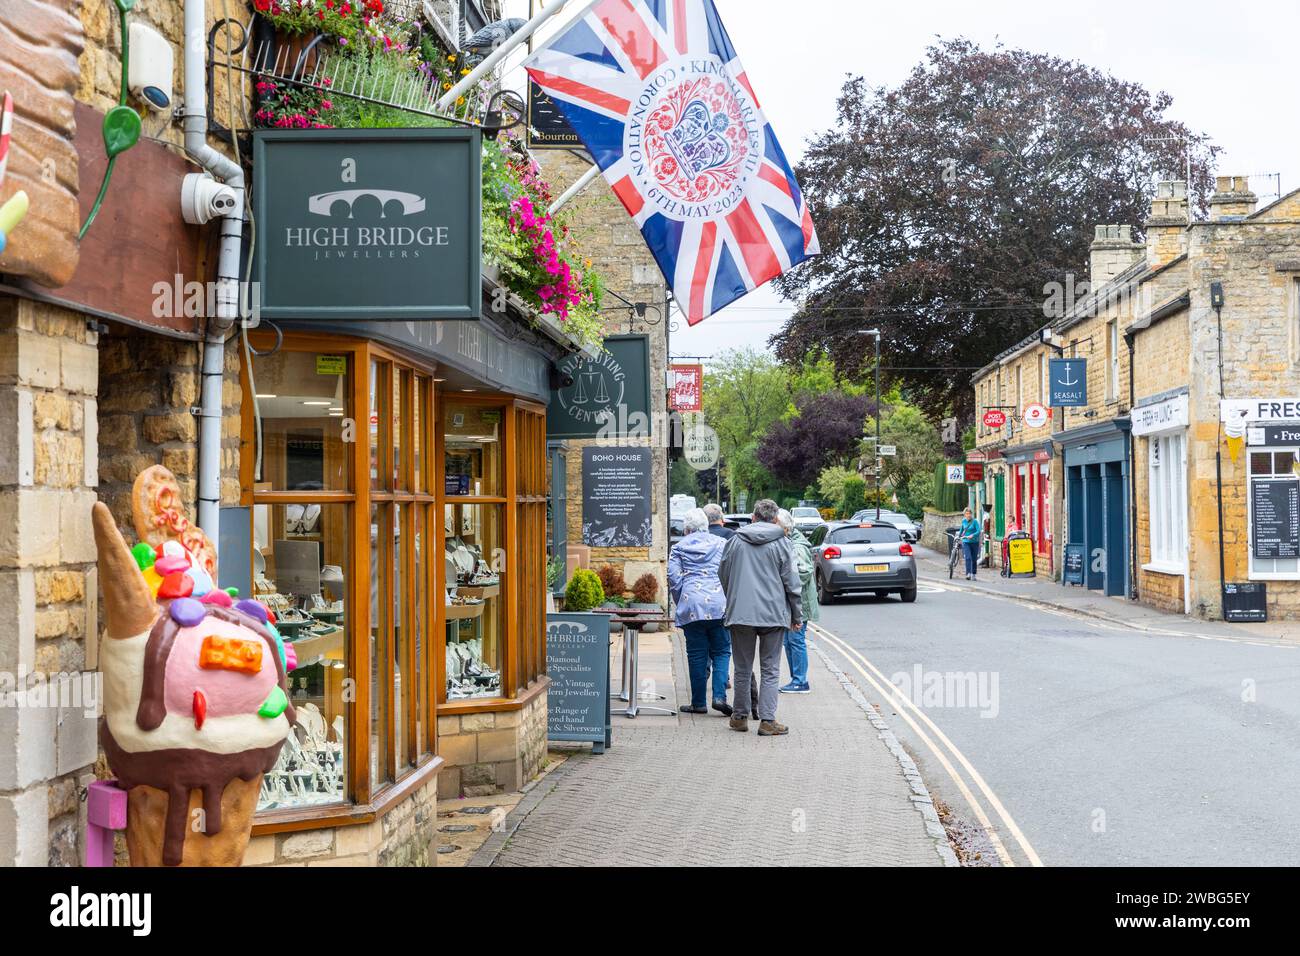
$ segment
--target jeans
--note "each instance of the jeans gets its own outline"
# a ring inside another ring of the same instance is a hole
[[[962,547],[965,558],[965,573],[974,576],[977,572],[978,553],[979,543],[976,539],[972,541],[962,541]]]
[[[802,684],[807,684],[808,659],[806,641],[807,626],[806,622],[797,630],[786,630],[784,640],[784,645],[791,677],[791,683]]]
[[[751,696],[755,658],[757,656],[762,680],[756,700],[759,720],[774,720],[779,697],[780,665],[781,652],[786,629],[782,627],[758,627],[734,624],[730,629],[735,662],[733,684],[733,717],[747,717],[752,711],[753,705]]]
[[[731,654],[731,638],[721,619],[690,622],[683,625],[691,691],[691,703],[693,707],[707,706],[706,694],[711,668],[713,684],[712,700],[726,701],[727,695],[726,690]]]

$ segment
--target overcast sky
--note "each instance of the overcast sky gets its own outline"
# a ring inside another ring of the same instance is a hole
[[[843,0],[714,0],[767,116],[792,161],[801,155],[809,138],[835,125],[835,99],[847,73],[861,74],[873,85],[897,85],[936,38],[967,37],[985,46],[1001,43],[1076,60],[1174,97],[1171,116],[1211,135],[1222,151],[1218,171],[1222,174],[1280,173],[1283,193],[1300,187],[1300,118],[1295,109],[1300,86],[1296,40],[1300,35],[1300,5],[1293,0],[1230,4],[1193,0],[1175,5],[1111,0],[1074,4],[988,0],[978,3],[937,0],[883,4]],[[670,342],[671,354],[711,356],[742,343],[762,347],[792,310],[768,285],[690,329],[683,320]],[[1250,180],[1262,203],[1272,198],[1276,181],[1260,176]],[[509,0],[510,14],[527,16],[528,0]]]

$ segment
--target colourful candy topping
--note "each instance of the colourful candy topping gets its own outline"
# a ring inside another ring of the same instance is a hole
[[[262,623],[267,623],[269,619],[269,612],[266,606],[261,603],[254,600],[245,599],[238,601],[235,605],[235,609],[247,614]]]
[[[261,669],[264,643],[260,640],[246,640],[209,635],[203,639],[200,651],[199,664],[200,668],[229,670],[255,676]]]
[[[206,610],[200,601],[188,597],[173,600],[169,607],[169,613],[173,620],[182,627],[190,627],[195,626],[203,620]]]
[[[207,703],[206,698],[201,690],[195,690],[193,697],[193,711],[196,730],[201,729],[205,719],[207,710]]]
[[[155,554],[153,549],[146,542],[139,542],[131,550],[132,555],[141,571],[143,571],[153,566],[155,562]]]
[[[161,585],[158,589],[157,594],[158,599],[172,599],[188,597],[193,593],[193,581],[188,575],[181,572],[176,572],[163,577]]]
[[[277,685],[273,689],[259,709],[258,714],[263,717],[273,719],[284,712],[288,703],[287,697],[281,687]]]
[[[233,601],[230,595],[225,591],[217,590],[213,590],[202,596],[200,602],[228,608],[233,606]]]

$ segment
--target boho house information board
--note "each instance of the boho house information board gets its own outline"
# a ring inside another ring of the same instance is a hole
[[[595,547],[648,547],[652,542],[651,499],[652,449],[644,447],[594,446],[583,449],[582,468],[583,496],[582,540],[584,544]]]

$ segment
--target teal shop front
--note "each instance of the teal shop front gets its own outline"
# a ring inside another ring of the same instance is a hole
[[[1130,528],[1129,418],[1121,418],[1060,433],[1055,438],[1063,450],[1066,496],[1066,544],[1083,546],[1085,586],[1111,596],[1127,596],[1130,582]]]

